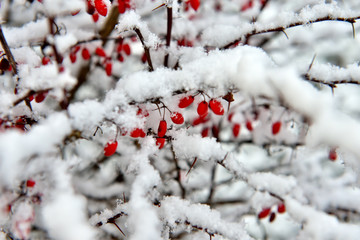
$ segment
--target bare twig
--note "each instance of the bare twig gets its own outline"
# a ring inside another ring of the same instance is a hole
[[[0,25],[0,40],[3,50],[4,50],[7,57],[12,68],[13,74],[16,75],[18,74],[17,66],[13,56],[5,38],[5,36],[4,36],[1,24]]]
[[[337,80],[329,82],[315,78],[311,77],[311,75],[309,74],[304,74],[303,77],[306,80],[312,82],[321,84],[326,85],[332,88],[336,88],[336,85],[343,84],[351,84],[360,85],[360,81],[359,80],[349,79]]]
[[[51,46],[53,50],[55,57],[55,59],[60,68],[61,63],[62,65],[63,58],[59,53],[55,44],[56,43],[51,43]],[[58,28],[57,27],[55,20],[52,16],[51,18],[48,19],[49,23],[50,34],[54,37],[58,31],[55,31],[54,27]]]
[[[250,37],[255,35],[274,32],[282,32],[287,29],[290,28],[298,26],[320,22],[327,21],[334,21],[347,22],[351,24],[355,23],[357,21],[356,20],[360,19],[360,16],[355,17],[351,18],[340,18],[342,17],[335,18],[329,15],[324,17],[313,20],[307,21],[309,22],[299,21],[288,24],[285,28],[285,26],[281,26],[267,29],[258,30],[253,27],[253,30],[249,32],[244,34],[239,38],[228,44],[220,48],[221,49],[226,49],[237,43],[243,39],[245,39],[244,43],[248,41],[245,41]]]
[[[149,47],[145,44],[143,36],[141,32],[138,28],[135,28],[134,30],[138,36],[143,46],[147,60],[149,68],[150,73],[151,72],[154,71],[150,54]]]
[[[179,167],[178,160],[177,158],[172,144],[171,145],[171,149],[173,156],[173,160],[174,158],[175,165],[177,172],[176,180],[178,181],[179,186],[181,190],[181,196],[184,200],[186,196],[186,191],[184,187],[181,182],[181,168]]]
[[[207,200],[208,204],[212,205],[212,199],[216,185],[215,182],[215,178],[217,165],[215,164],[212,169],[211,176],[211,182],[208,198]]]
[[[172,7],[167,6],[167,27],[166,44],[167,49],[170,46],[171,40],[172,22],[172,19],[173,11]],[[166,53],[164,60],[164,66],[167,67],[168,65],[169,53]]]

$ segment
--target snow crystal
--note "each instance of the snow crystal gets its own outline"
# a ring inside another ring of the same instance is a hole
[[[61,0],[43,0],[42,2],[47,13],[51,16],[60,14],[69,13],[84,9],[84,2],[80,0],[65,1]]]
[[[56,150],[58,145],[70,131],[70,124],[69,120],[64,113],[54,113],[41,123],[30,130],[27,134],[23,134],[18,131],[8,131],[0,135],[0,156],[2,160],[0,163],[0,178],[2,183],[12,186],[18,184],[17,179],[21,179],[21,177],[24,173],[26,167],[25,162],[35,154],[43,154],[52,152]]]
[[[134,11],[129,11],[125,13],[124,13],[121,18],[118,25],[116,27],[119,33],[126,32],[126,31],[138,29],[141,33],[145,41],[146,46],[150,48],[156,48],[158,44],[162,43],[161,42],[159,38],[155,34],[151,33],[146,23],[141,21],[140,19],[141,17]]]
[[[38,19],[40,20],[34,22],[30,22],[19,28],[4,28],[4,34],[6,38],[6,40],[10,47],[17,47],[27,45],[31,42],[35,42],[43,40],[47,35],[49,33],[48,22],[44,19]]]
[[[165,221],[171,226],[175,228],[177,227],[177,222],[184,223],[187,221],[190,225],[200,227],[207,230],[209,233],[216,232],[230,239],[251,239],[244,230],[244,228],[242,224],[227,222],[221,219],[220,213],[215,210],[211,210],[209,206],[205,205],[197,204],[191,204],[188,200],[183,200],[177,197],[165,197],[161,202],[161,214]]]
[[[221,145],[217,142],[215,138],[202,138],[201,135],[188,135],[185,130],[181,130],[176,132],[175,138],[172,142],[176,156],[180,159],[192,159],[196,157],[202,160],[222,160],[226,153],[221,147]]]
[[[58,88],[63,89],[69,89],[73,87],[76,83],[76,79],[69,73],[71,72],[66,71],[59,75],[58,67],[54,64],[49,64],[51,65],[42,66],[38,68],[32,68],[28,65],[23,65],[19,66],[19,77],[23,80],[19,82],[21,87],[31,89],[36,91],[39,90]]]
[[[93,127],[100,124],[98,123],[103,119],[105,114],[105,110],[102,104],[95,100],[86,100],[86,101],[79,103],[75,103],[70,105],[68,110],[69,114],[72,119],[72,125],[77,129],[82,130],[91,128],[95,128]]]
[[[77,39],[72,33],[69,33],[65,35],[57,35],[55,38],[55,44],[60,54],[63,54],[70,49],[70,47],[76,44],[78,40]]]
[[[291,192],[297,185],[296,180],[294,177],[290,176],[282,176],[276,175],[272,173],[253,173],[248,175],[248,183],[252,186],[253,186],[258,190],[271,192],[280,196],[283,196]]]
[[[86,205],[86,201],[84,197],[77,195],[72,194],[68,192],[64,192],[60,191],[54,196],[54,200],[44,206],[43,210],[44,224],[48,227],[49,235],[53,238],[59,240],[76,240],[80,239],[87,240],[95,239],[95,231],[87,222],[87,217],[85,209]]]

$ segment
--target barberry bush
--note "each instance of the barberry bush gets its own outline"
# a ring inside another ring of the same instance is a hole
[[[172,239],[352,239],[357,240],[360,235],[360,194],[358,173],[360,168],[360,55],[359,30],[360,6],[358,0],[305,0],[301,1],[269,0],[5,0],[0,2],[0,41],[1,45],[0,70],[0,239],[49,239],[68,240],[119,239],[143,240]]]

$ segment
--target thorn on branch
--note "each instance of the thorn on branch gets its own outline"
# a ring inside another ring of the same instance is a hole
[[[115,225],[118,230],[122,233],[124,237],[126,237],[125,233],[124,233],[115,221],[116,220],[110,222],[109,220],[108,223],[111,223]]]
[[[189,174],[191,170],[194,166],[197,160],[197,158],[196,156],[191,166],[186,175],[187,177],[188,175]]]
[[[309,66],[308,71],[310,71],[312,67],[316,57],[316,54],[315,54],[312,59],[311,64]]]
[[[166,5],[165,3],[162,4],[152,10],[153,11],[154,11]]]
[[[280,31],[283,32],[287,39],[289,40],[289,38],[287,34],[284,29]]]
[[[102,130],[98,125],[93,135],[93,136],[97,136],[96,135],[99,129],[101,132],[102,135],[103,133],[103,131]]]

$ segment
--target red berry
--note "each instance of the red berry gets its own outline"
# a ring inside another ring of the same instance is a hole
[[[76,53],[82,48],[78,45],[76,45],[72,50],[72,52]]]
[[[118,143],[115,139],[115,141],[111,142],[113,141],[108,142],[105,146],[104,149],[104,155],[107,157],[112,156],[116,151],[118,144]]]
[[[0,62],[0,69],[3,71],[7,71],[5,70],[9,69],[10,65],[9,61],[5,58],[2,58]]]
[[[264,209],[258,214],[258,218],[261,219],[266,217],[270,214],[271,208],[266,208]]]
[[[328,157],[331,161],[336,161],[337,159],[337,153],[335,148],[331,148],[333,149],[330,149]]]
[[[106,54],[103,48],[99,47],[97,47],[95,51],[95,54],[101,57],[106,57]]]
[[[182,114],[177,112],[173,112],[170,116],[171,120],[176,124],[182,124],[184,123],[184,119]]]
[[[99,15],[96,11],[92,16],[94,22],[97,22],[99,19]]]
[[[91,56],[89,50],[87,48],[83,48],[82,53],[81,54],[84,60],[86,60],[90,59]]]
[[[92,4],[90,0],[88,0],[87,3],[87,10],[86,10],[88,14],[93,15],[95,12],[95,8],[93,4]]]
[[[202,137],[204,138],[208,136],[209,134],[209,128],[204,128],[201,133]]]
[[[135,138],[139,138],[139,137],[143,138],[147,135],[145,133],[142,129],[138,128],[135,128],[130,134],[131,137]]]
[[[122,48],[126,55],[131,55],[131,49],[129,44],[124,44]]]
[[[30,179],[26,181],[26,186],[29,188],[31,188],[35,186],[36,182],[34,180]]]
[[[167,122],[165,120],[161,120],[159,124],[158,131],[158,136],[160,137],[164,137],[166,133],[167,129]]]
[[[73,63],[75,63],[77,58],[76,55],[76,53],[75,52],[71,52],[69,56],[70,57],[70,61]]]
[[[275,135],[279,133],[281,128],[281,124],[283,124],[279,121],[278,121],[274,123],[273,122],[272,129],[272,134]]]
[[[35,97],[35,102],[40,103],[46,98],[47,92],[39,92]]]
[[[46,65],[50,63],[50,58],[46,56],[45,55],[42,59],[42,65]]]
[[[253,0],[248,0],[248,2],[244,5],[242,6],[241,11],[245,11],[249,9],[253,6]]]
[[[190,0],[190,5],[196,12],[199,7],[200,5],[200,0]]]
[[[123,58],[122,54],[119,53],[117,58],[119,62],[123,62],[124,60],[124,56]]]
[[[159,149],[162,149],[164,146],[166,139],[164,138],[157,138],[156,141],[156,147],[157,145]]]
[[[202,123],[206,123],[209,119],[210,118],[204,118],[199,116],[199,117],[194,120],[192,125],[194,126],[198,125]]]
[[[277,208],[278,212],[279,213],[284,213],[286,211],[286,207],[285,207],[284,203],[280,203],[278,206],[278,210]]]
[[[198,113],[200,117],[205,118],[207,116],[208,112],[208,105],[206,101],[201,101],[203,102],[200,102],[197,108],[197,113]]]
[[[241,125],[238,123],[234,124],[234,125],[232,129],[233,135],[234,137],[238,137],[239,133],[240,133]]]
[[[275,220],[276,216],[276,215],[273,211],[270,215],[269,222],[273,222]]]
[[[108,8],[106,4],[103,0],[94,0],[95,7],[98,13],[103,16],[106,16],[108,11]]]
[[[118,44],[116,49],[117,53],[120,53],[122,50],[122,45],[123,47],[122,43],[120,44]]]
[[[32,102],[30,101],[34,100],[34,95],[30,95],[28,98],[29,101]]]
[[[119,0],[118,5],[118,10],[120,14],[125,13],[126,9],[126,3],[124,1],[120,0]]]
[[[10,213],[12,209],[12,205],[10,204],[9,203],[5,209],[6,212],[9,213]]]
[[[105,69],[107,76],[111,76],[112,74],[112,63],[111,62],[107,62],[105,66]]]
[[[189,106],[194,101],[194,97],[192,96],[187,96],[182,98],[181,98],[178,105],[179,108],[185,108]]]
[[[144,63],[148,62],[147,61],[147,57],[145,53],[144,52],[141,58],[141,61]]]
[[[224,113],[224,109],[220,101],[213,99],[212,98],[209,102],[209,106],[212,111],[217,115],[223,115]]]
[[[138,116],[144,117],[148,117],[149,116],[149,112],[146,110],[144,110],[140,108],[138,108],[138,110],[136,114]]]
[[[231,112],[228,116],[228,121],[231,122],[234,115],[234,112]]]
[[[250,132],[253,131],[253,127],[251,121],[246,121],[246,127]]]

